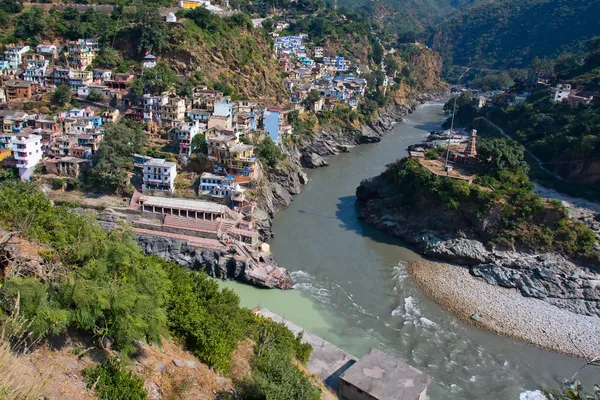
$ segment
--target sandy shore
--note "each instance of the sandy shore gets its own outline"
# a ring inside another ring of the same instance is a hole
[[[541,300],[523,297],[516,289],[508,289],[487,284],[483,280],[473,277],[465,267],[423,260],[408,263],[408,269],[410,276],[425,293],[444,308],[466,322],[481,328],[543,348],[579,357],[597,355],[600,351],[600,318],[580,315],[563,310]],[[478,312],[477,321],[470,317]]]

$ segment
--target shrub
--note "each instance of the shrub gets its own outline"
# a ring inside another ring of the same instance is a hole
[[[52,188],[55,190],[59,190],[62,189],[67,182],[66,179],[62,178],[58,178],[54,180],[52,184]]]
[[[268,135],[263,141],[256,146],[255,151],[261,161],[271,168],[275,168],[280,160],[283,158],[283,154],[277,145],[273,141]]]
[[[125,371],[123,367],[114,359],[109,359],[100,365],[95,367],[91,367],[84,370],[84,376],[89,388],[94,387],[99,399],[104,400],[143,400],[147,398],[147,392],[144,388],[144,382],[142,378],[129,371]]]
[[[237,344],[247,333],[252,321],[250,310],[240,308],[238,296],[232,291],[228,289],[220,290],[217,282],[208,278],[206,274],[194,271],[189,271],[175,265],[170,265],[166,268],[172,283],[167,310],[171,330],[184,341],[186,347],[202,360],[219,371],[226,371]]]

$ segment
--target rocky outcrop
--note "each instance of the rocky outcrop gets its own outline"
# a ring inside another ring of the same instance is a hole
[[[472,275],[482,278],[489,284],[518,289],[523,296],[538,298],[575,313],[587,315],[600,316],[600,274],[595,269],[582,265],[578,265],[559,254],[547,253],[536,254],[529,251],[522,251],[518,249],[504,250],[485,245],[487,242],[482,234],[487,224],[493,224],[493,215],[487,220],[470,221],[464,214],[444,209],[428,209],[426,213],[420,212],[414,207],[399,206],[398,197],[402,195],[402,188],[398,188],[386,180],[385,174],[362,181],[356,192],[357,199],[364,204],[359,218],[394,236],[399,237],[412,246],[419,253],[432,258],[469,267]],[[583,212],[579,207],[570,211],[571,217],[575,217],[599,233],[598,214],[592,211]]]
[[[474,276],[481,277],[489,284],[518,289],[523,296],[536,298],[545,300],[555,305],[580,314],[600,316],[600,276],[594,272],[576,265],[560,255],[548,253],[535,255],[526,255],[521,253],[498,254],[492,259],[471,267],[471,272]]]
[[[270,288],[276,287],[276,281],[262,280],[249,273],[251,268],[246,262],[237,260],[232,253],[222,252],[190,246],[187,242],[176,239],[144,234],[136,233],[136,239],[138,244],[146,254],[156,255],[168,261],[176,263],[194,270],[200,270],[205,272],[210,276],[220,279],[233,279],[257,286],[261,287]],[[273,262],[273,259],[264,261]],[[288,281],[292,280],[288,276]]]
[[[301,156],[300,161],[303,168],[307,168],[311,169],[320,167],[329,166],[328,162],[324,160],[321,156],[315,153],[309,153],[311,154],[306,153]]]
[[[273,236],[271,225],[271,220],[276,214],[290,205],[293,200],[293,196],[302,193],[302,186],[308,184],[308,178],[299,165],[286,160],[278,164],[276,169],[270,171],[259,178],[257,183],[256,194],[257,207],[253,215],[253,221],[258,230],[262,240],[266,240]]]

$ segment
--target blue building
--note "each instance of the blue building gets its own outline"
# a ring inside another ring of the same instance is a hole
[[[265,111],[263,117],[264,125],[264,129],[269,135],[275,144],[278,144],[279,135],[280,129],[282,125],[282,110],[275,108],[270,108]]]

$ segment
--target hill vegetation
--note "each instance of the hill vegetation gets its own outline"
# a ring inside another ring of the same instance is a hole
[[[137,342],[160,343],[163,337],[173,336],[208,365],[224,373],[228,372],[233,353],[241,339],[250,338],[255,344],[251,379],[239,383],[240,398],[319,399],[320,394],[307,377],[297,369],[296,363],[306,362],[312,348],[304,344],[284,326],[252,314],[249,310],[240,307],[237,295],[231,289],[220,290],[218,284],[202,273],[191,271],[158,258],[144,255],[127,229],[105,232],[91,216],[79,215],[63,207],[56,207],[34,186],[9,179],[0,183],[0,219],[2,227],[40,246],[37,268],[29,269],[19,264],[2,263],[2,284],[0,288],[0,329],[6,333],[16,329],[14,322],[17,318],[25,318],[23,337],[27,339],[48,338],[73,331],[81,332],[94,338],[97,347],[118,354],[123,358],[135,357]],[[114,393],[115,387],[124,385],[122,389],[135,393],[132,398],[141,398],[139,380],[112,363],[89,371],[89,375],[101,384],[95,386],[100,396],[107,398],[103,393]]]
[[[443,208],[458,221],[478,221],[470,224],[481,241],[499,246],[516,247],[539,251],[555,250],[572,256],[590,255],[595,241],[595,234],[582,223],[570,220],[564,207],[559,201],[545,201],[533,192],[534,185],[527,177],[527,166],[524,161],[523,148],[519,145],[505,139],[480,140],[478,144],[478,157],[482,166],[473,185],[461,180],[441,178],[422,167],[416,159],[406,158],[389,165],[383,176],[397,188],[402,188],[402,194],[394,197],[394,207],[413,209],[417,212],[427,213],[427,210]],[[488,164],[490,157],[492,162]]]
[[[599,192],[598,178],[594,171],[596,161],[600,156],[600,122],[599,115],[600,107],[598,102],[576,104],[551,101],[551,92],[546,88],[540,88],[522,103],[511,105],[498,104],[478,110],[475,106],[469,93],[462,94],[459,98],[455,123],[460,126],[468,126],[480,129],[483,134],[498,135],[484,123],[481,117],[491,121],[528,149],[544,163],[546,168],[554,171],[568,179],[589,184],[587,188],[581,186],[577,188],[578,193],[573,193],[570,188],[569,193],[581,195],[585,193],[587,197],[598,198],[591,192]],[[600,82],[600,40],[596,39],[585,42],[588,52],[582,59],[571,54],[560,55],[556,60],[548,60],[544,62],[546,68],[558,74],[558,78],[572,82],[572,86],[583,86],[592,89],[596,88]],[[446,110],[450,115],[453,103],[452,99],[447,105]],[[519,81],[514,88],[519,91]]]
[[[600,27],[597,23],[597,17],[600,13],[600,2],[584,0],[507,0],[490,2],[475,5],[449,18],[430,31],[428,42],[432,48],[442,54],[447,63],[456,65],[507,69],[513,67],[527,67],[535,57],[544,58],[553,58],[566,51],[577,53],[582,51],[581,41],[600,35]]]

